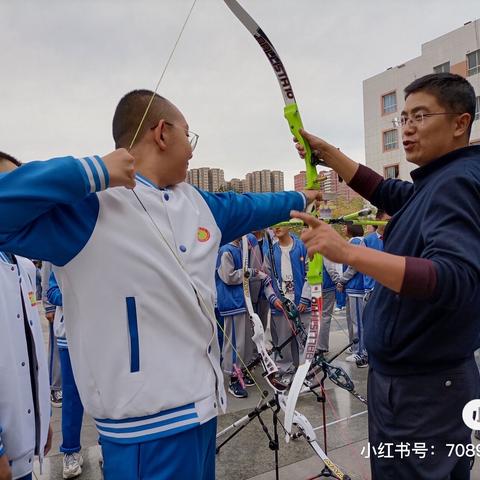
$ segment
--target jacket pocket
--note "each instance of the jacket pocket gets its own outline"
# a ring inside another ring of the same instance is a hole
[[[138,326],[137,315],[136,302],[135,297],[126,297],[126,302],[127,316],[128,326],[130,345],[130,369],[131,373],[139,371],[139,347]]]

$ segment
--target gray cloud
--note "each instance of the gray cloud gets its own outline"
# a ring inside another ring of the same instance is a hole
[[[110,122],[116,103],[125,92],[135,88],[154,88],[191,4],[191,0],[40,1],[4,0],[0,2],[1,77],[0,82],[0,149],[26,160],[69,154],[104,153],[112,149]],[[461,26],[478,15],[478,1],[424,0],[420,1],[352,0],[239,0],[270,37],[286,66],[307,128],[331,141],[358,160],[364,157],[363,132],[362,80],[419,55],[421,44]],[[283,114],[282,98],[271,68],[257,44],[221,0],[198,0],[159,92],[175,102],[185,114],[192,129],[201,135],[191,166],[223,167],[227,177],[243,177],[247,171],[264,168],[285,170],[287,186],[292,186],[292,176],[303,166],[295,153]]]

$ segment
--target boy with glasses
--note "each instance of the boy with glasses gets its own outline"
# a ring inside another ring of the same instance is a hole
[[[287,219],[290,209],[302,209],[320,194],[285,192],[273,194],[212,194],[200,191],[184,182],[193,147],[193,136],[184,116],[171,102],[148,90],[137,90],[125,95],[118,104],[113,120],[113,136],[118,150],[102,158],[94,156],[83,159],[65,158],[29,164],[0,184],[0,246],[49,260],[55,265],[54,271],[62,292],[69,351],[79,392],[86,411],[95,418],[102,444],[105,479],[173,478],[210,479],[215,476],[215,441],[217,408],[226,408],[214,310],[215,289],[214,274],[218,247],[249,232]],[[137,175],[133,179],[133,156]],[[131,190],[111,186],[128,186]]]

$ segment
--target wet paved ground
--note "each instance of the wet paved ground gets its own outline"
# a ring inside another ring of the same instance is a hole
[[[370,480],[369,461],[362,453],[362,449],[367,447],[367,414],[365,405],[348,393],[326,380],[326,402],[327,444],[329,457],[350,475],[353,480]],[[217,480],[271,480],[275,479],[274,453],[269,447],[269,441],[259,422],[256,418],[223,447],[217,457]],[[280,479],[293,480],[302,480],[314,477],[322,471],[324,465],[305,440],[301,438],[286,444],[283,429],[279,427],[279,453]],[[102,478],[99,464],[100,450],[97,444],[97,434],[92,420],[85,415],[82,431],[82,451],[85,461],[82,475],[78,478],[82,480],[98,480]],[[36,480],[56,480],[62,478],[62,455],[57,451],[61,441],[61,409],[54,408],[52,417],[54,433],[52,450],[44,463],[42,476],[38,473],[38,464],[35,470]],[[218,430],[222,430],[254,409],[261,397],[257,388],[251,386],[248,399],[237,399],[228,394],[229,402],[227,414],[219,417]],[[297,410],[305,415],[315,428],[319,443],[323,447],[322,407],[313,394],[307,393],[299,399]],[[330,345],[331,352],[339,351],[348,342],[344,312],[336,312],[332,327]],[[347,354],[343,354],[333,363],[345,369],[355,383],[356,389],[360,394],[366,396],[367,369],[360,369],[344,360]],[[270,434],[273,434],[272,411],[266,410],[261,417]],[[480,461],[476,461],[471,480],[480,479]],[[259,374],[257,378],[262,390],[269,390]],[[283,414],[279,419],[283,423]]]

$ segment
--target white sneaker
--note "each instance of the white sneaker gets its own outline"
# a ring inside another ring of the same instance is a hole
[[[363,358],[359,355],[354,353],[348,356],[347,356],[345,360],[348,362],[356,363],[356,362],[361,360]]]
[[[70,454],[64,454],[63,461],[63,478],[66,479],[73,478],[79,476],[82,472],[83,459],[82,455],[78,452]]]

